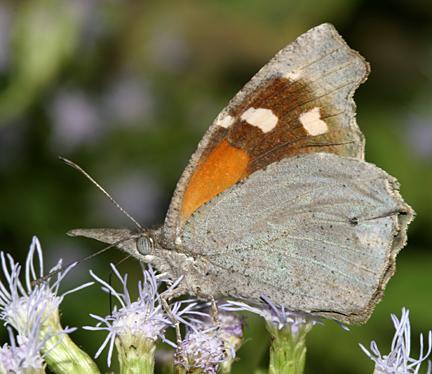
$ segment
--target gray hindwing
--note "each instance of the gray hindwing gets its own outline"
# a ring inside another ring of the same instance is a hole
[[[205,282],[218,290],[202,290],[209,293],[257,300],[263,295],[269,296],[274,302],[285,306],[292,310],[302,310],[332,317],[347,322],[361,322],[367,319],[373,307],[380,298],[384,287],[394,270],[394,258],[405,242],[406,227],[412,217],[412,210],[400,197],[396,180],[374,165],[355,159],[341,157],[330,154],[318,153],[285,159],[253,174],[243,182],[222,193],[197,210],[185,225],[182,234],[182,246],[185,251],[208,262],[208,277],[215,277],[215,282]]]

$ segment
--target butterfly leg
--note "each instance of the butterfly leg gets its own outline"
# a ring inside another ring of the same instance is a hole
[[[182,340],[180,329],[180,324],[178,320],[172,312],[172,311],[168,303],[169,298],[164,295],[165,294],[164,292],[161,296],[161,300],[162,306],[174,325],[176,332],[176,344],[179,348]]]
[[[184,295],[188,293],[188,289],[184,281],[184,278],[180,277],[177,281],[175,281],[173,285],[163,292],[160,296],[166,300],[166,301],[170,301],[175,298]]]
[[[211,308],[210,314],[212,319],[215,324],[218,324],[219,320],[219,313],[217,304],[213,296],[212,296],[210,300],[210,304]]]

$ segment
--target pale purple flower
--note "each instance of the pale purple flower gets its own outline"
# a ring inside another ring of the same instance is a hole
[[[52,135],[52,142],[53,148],[63,153],[72,151],[83,145],[91,144],[99,140],[104,135],[106,128],[102,119],[102,114],[94,98],[83,92],[73,89],[61,90],[54,98],[49,108],[51,119],[53,124]]]
[[[28,338],[20,336],[16,338],[13,334],[12,329],[8,327],[9,338],[10,344],[4,344],[0,349],[0,373],[20,373],[26,370],[31,370],[44,372],[44,362],[40,351],[41,347],[36,335],[36,339]]]
[[[136,301],[131,300],[127,286],[127,274],[122,277],[114,265],[111,265],[113,271],[122,285],[122,290],[118,291],[109,284],[91,272],[92,277],[102,285],[102,290],[110,294],[117,299],[120,306],[115,305],[111,314],[105,317],[101,317],[93,314],[89,314],[99,322],[94,326],[86,326],[84,329],[98,331],[107,331],[108,335],[100,347],[95,356],[96,359],[108,344],[108,352],[107,363],[110,367],[114,344],[117,338],[126,340],[129,337],[133,336],[139,339],[144,339],[150,344],[154,344],[158,338],[174,347],[176,345],[165,338],[165,332],[167,328],[173,326],[174,323],[164,311],[158,289],[162,282],[169,285],[169,291],[177,287],[180,280],[170,284],[169,280],[162,280],[149,265],[148,270],[143,270],[143,282],[138,282],[138,289],[139,295]],[[196,304],[188,301],[174,303],[171,307],[171,313],[177,320],[183,323],[189,323],[182,316],[194,313],[193,309]],[[180,307],[185,304],[189,304],[184,308]]]
[[[402,314],[400,320],[393,313],[391,316],[395,330],[395,334],[392,341],[390,353],[386,355],[381,354],[375,341],[371,341],[370,350],[367,350],[361,343],[360,346],[367,356],[375,362],[375,373],[384,374],[405,374],[418,373],[423,362],[426,361],[432,350],[432,331],[428,331],[428,345],[426,351],[424,351],[424,338],[422,334],[420,336],[420,352],[418,358],[411,358],[411,330],[409,318],[409,310],[402,308]],[[431,371],[430,361],[429,360],[427,373],[429,374]]]
[[[62,280],[75,264],[70,265],[66,269],[62,270],[62,261],[60,260],[47,274],[58,271],[53,276],[48,279],[42,279],[45,276],[42,250],[38,239],[34,236],[27,257],[25,267],[25,273],[24,280],[20,279],[21,272],[22,268],[20,264],[16,263],[11,255],[0,252],[0,259],[3,276],[5,282],[0,281],[0,317],[5,323],[14,327],[20,335],[25,335],[28,333],[27,329],[32,327],[30,319],[37,315],[37,311],[43,310],[47,316],[57,311],[60,304],[66,295],[88,286],[93,282],[88,283],[59,295],[59,288]],[[28,313],[29,309],[32,313]]]
[[[236,356],[236,351],[240,346],[242,341],[243,335],[243,320],[238,314],[234,313],[227,313],[220,309],[219,311],[216,323],[219,328],[220,333],[225,345],[226,351],[226,359],[233,361]]]
[[[175,358],[175,365],[185,368],[187,372],[191,371],[194,369],[201,369],[203,372],[211,374],[216,374],[221,363],[225,361],[226,357],[226,353],[224,341],[217,327],[211,327],[206,329],[197,328],[189,329],[180,346],[177,347]]]
[[[260,306],[252,306],[243,302],[235,301],[228,301],[220,307],[222,309],[228,311],[248,311],[256,314],[264,318],[268,324],[279,330],[289,327],[291,330],[292,335],[297,335],[301,328],[302,328],[306,325],[314,325],[321,322],[321,318],[313,316],[307,313],[290,311],[283,306],[279,306],[275,304],[267,297],[263,296],[262,299],[265,302]]]
[[[409,116],[406,126],[406,138],[411,148],[412,154],[417,157],[426,161],[429,161],[432,155],[432,119],[431,115],[421,115],[417,113]]]
[[[230,365],[234,360],[236,356],[236,350],[240,347],[243,334],[243,323],[241,317],[233,313],[227,313],[222,310],[218,310],[214,316],[208,313],[199,312],[199,318],[187,326],[187,333],[180,346],[177,347],[175,358],[175,364],[188,370],[199,369],[206,373],[216,373],[221,365]],[[206,308],[210,305],[205,304]]]
[[[222,310],[220,310],[217,317],[217,322],[223,334],[230,337],[243,338],[243,322],[242,318],[238,315],[234,313],[226,313]]]
[[[149,82],[140,79],[136,76],[122,76],[113,81],[103,98],[103,110],[106,120],[123,126],[138,125],[143,126],[153,116],[155,109],[155,97],[151,90]]]
[[[44,357],[62,340],[58,340],[58,342],[43,354],[41,354],[46,342],[50,339],[57,336],[70,333],[76,330],[75,328],[67,328],[56,331],[50,328],[45,328],[44,325],[51,312],[44,309],[53,307],[45,303],[45,308],[41,307],[43,300],[43,294],[31,294],[28,301],[20,311],[22,319],[21,331],[15,339],[12,329],[8,325],[9,343],[4,345],[0,348],[0,373],[20,373],[29,370],[33,372],[44,372]]]

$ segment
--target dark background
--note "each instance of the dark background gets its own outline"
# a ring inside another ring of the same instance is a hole
[[[76,260],[101,248],[98,243],[65,237],[65,231],[75,227],[134,227],[95,188],[76,172],[59,161],[56,155],[63,155],[79,163],[107,188],[132,215],[144,225],[161,224],[177,179],[200,138],[219,111],[246,81],[283,46],[308,29],[323,22],[332,22],[351,46],[365,56],[372,68],[370,79],[357,91],[358,122],[367,139],[366,158],[398,178],[403,196],[416,210],[418,216],[410,227],[409,244],[398,257],[398,270],[388,287],[384,298],[367,324],[345,331],[330,321],[313,329],[308,338],[307,373],[372,373],[372,363],[359,349],[358,342],[368,345],[375,338],[384,353],[388,352],[393,332],[389,313],[399,314],[403,306],[410,309],[416,351],[418,333],[432,327],[431,299],[432,193],[432,7],[430,0],[375,1],[371,0],[178,1],[62,0],[4,1],[0,3],[0,248],[23,260],[34,233],[41,240],[48,265],[62,257],[66,262]],[[95,287],[67,297],[62,307],[64,325],[77,326],[93,323],[87,313],[109,314],[108,298]],[[259,319],[250,319],[246,330],[254,338],[245,343],[233,372],[249,373],[257,366],[265,367],[268,338]],[[124,255],[114,250],[81,265],[66,279],[64,289],[87,281],[89,268],[108,278],[108,263],[120,260]],[[80,330],[74,334],[74,339],[92,355],[105,335]],[[132,259],[120,264],[121,272],[138,273],[139,267]],[[106,355],[98,363],[104,368]]]

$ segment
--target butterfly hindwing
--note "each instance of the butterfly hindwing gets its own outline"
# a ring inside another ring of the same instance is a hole
[[[349,322],[363,322],[370,314],[373,307],[381,298],[383,289],[394,270],[395,256],[405,243],[406,228],[412,217],[412,210],[400,197],[396,180],[374,165],[359,160],[322,153],[287,158],[253,174],[243,182],[222,193],[198,209],[184,226],[181,236],[181,247],[186,253],[203,258],[208,262],[207,281],[202,285],[204,294],[237,297],[258,302],[261,296],[268,295],[276,304],[283,305],[290,309],[311,312]],[[216,285],[217,289],[204,289]]]

